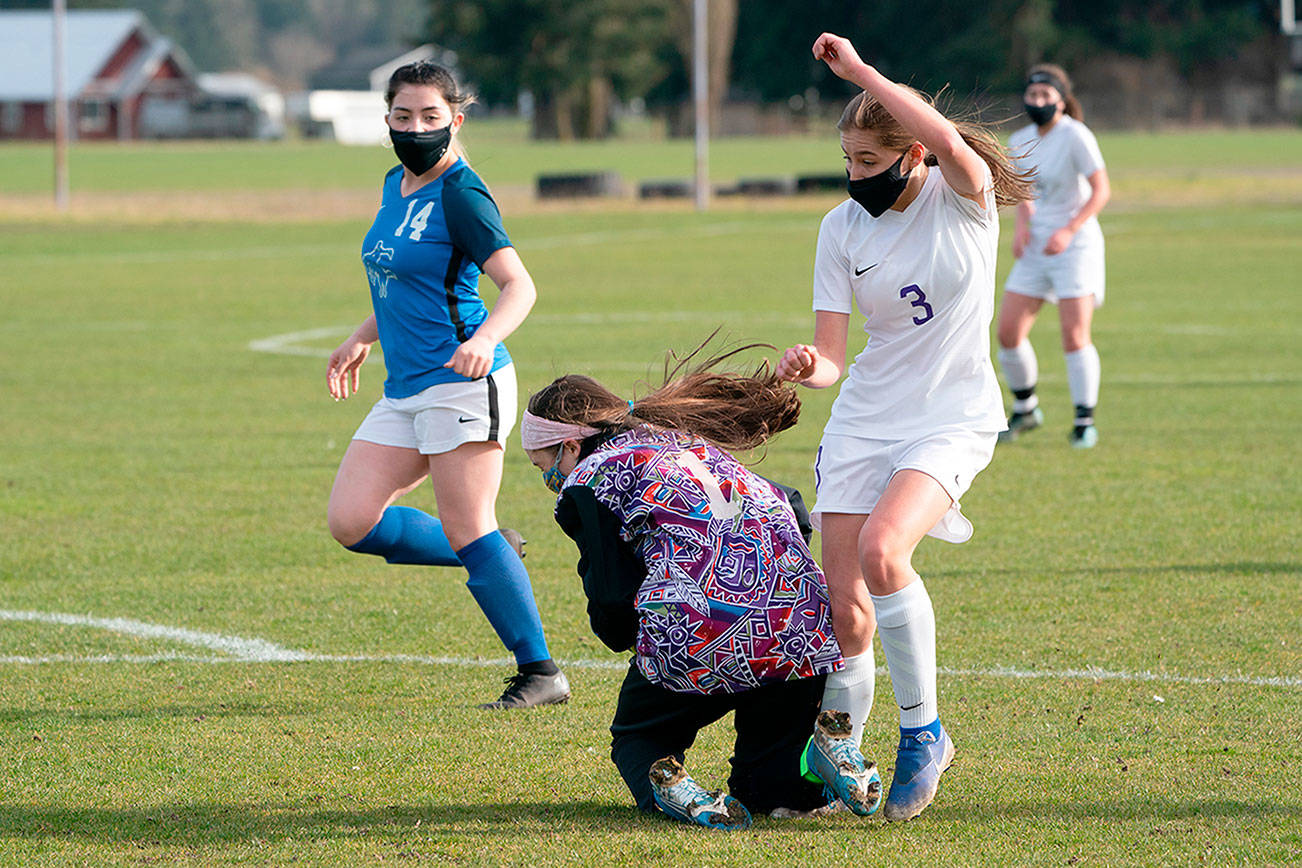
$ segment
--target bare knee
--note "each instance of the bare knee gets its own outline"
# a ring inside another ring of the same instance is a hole
[[[912,573],[911,560],[912,548],[903,544],[888,529],[870,528],[866,529],[860,540],[859,552],[864,575],[871,594],[882,595],[896,591],[900,578]]]
[[[480,516],[440,515],[443,525],[443,530],[453,550],[458,551],[476,540],[497,529],[495,518],[490,514]]]
[[[1091,341],[1088,330],[1080,332],[1075,331],[1069,332],[1064,332],[1062,336],[1062,342],[1063,352],[1066,354],[1074,353],[1090,345]]]
[[[350,547],[361,541],[379,521],[379,516],[355,510],[344,508],[332,502],[327,511],[327,523],[332,536],[341,546]]]
[[[875,627],[875,619],[871,606],[871,599],[865,595],[863,599],[832,598],[832,627],[843,653],[849,656],[855,656],[870,647]]]

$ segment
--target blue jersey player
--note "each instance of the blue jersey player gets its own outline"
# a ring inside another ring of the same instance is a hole
[[[330,356],[327,375],[330,394],[338,401],[357,391],[360,368],[377,339],[383,344],[387,374],[384,393],[358,429],[340,465],[330,497],[328,521],[333,538],[352,551],[384,557],[389,563],[464,566],[468,588],[519,666],[499,699],[480,707],[508,708],[565,702],[570,695],[567,680],[550,657],[528,575],[517,550],[498,528],[494,505],[502,477],[504,445],[516,419],[516,377],[503,340],[521,324],[537,298],[534,284],[503,228],[498,209],[482,181],[465,162],[455,140],[468,99],[447,70],[430,62],[403,65],[392,74],[386,95],[391,140],[400,163],[385,176],[380,209],[361,249],[374,312]],[[428,477],[432,482],[439,518],[395,502]],[[501,295],[489,313],[476,289],[482,272],[498,286]]]

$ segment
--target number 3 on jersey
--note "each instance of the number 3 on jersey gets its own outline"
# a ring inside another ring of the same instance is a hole
[[[901,289],[899,294],[902,299],[908,300],[910,296],[916,296],[910,303],[912,307],[921,308],[922,314],[913,316],[913,324],[921,325],[933,318],[934,314],[931,305],[927,303],[925,293],[918,285],[910,285]]]
[[[400,237],[410,221],[411,229],[409,239],[414,241],[419,240],[421,234],[426,227],[428,218],[435,203],[429,202],[412,218],[412,211],[416,203],[415,199],[409,205],[403,220],[393,234]]]

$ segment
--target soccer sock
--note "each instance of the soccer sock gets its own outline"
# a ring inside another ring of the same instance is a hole
[[[517,669],[522,674],[529,675],[536,674],[545,676],[557,674],[560,670],[559,668],[551,658],[547,659],[523,664],[518,664]]]
[[[390,506],[384,512],[380,520],[363,539],[347,548],[354,552],[383,556],[388,563],[451,566],[460,566],[462,562],[452,548],[438,519],[420,510],[403,506]]]
[[[928,725],[916,727],[901,727],[901,735],[906,737],[911,736],[915,736],[924,731],[930,732],[933,737],[932,742],[939,738],[942,728],[938,717]]]
[[[498,531],[494,530],[455,552],[470,575],[466,585],[502,642],[514,655],[519,666],[550,659],[544,634],[528,574],[521,560]]]
[[[922,581],[918,579],[899,591],[883,596],[871,596],[896,701],[900,709],[900,726],[913,728],[925,726],[938,719],[938,704],[936,678],[935,619],[932,604]]]
[[[1078,419],[1076,425],[1092,424],[1092,410],[1097,404],[1101,378],[1101,365],[1099,355],[1095,346],[1091,344],[1076,351],[1065,354],[1066,369],[1072,403],[1078,408],[1084,408],[1089,411],[1090,421],[1082,424]]]
[[[1015,398],[1012,407],[1013,413],[1029,413],[1038,406],[1038,397],[1034,394],[1038,379],[1038,361],[1033,348],[1028,340],[1023,340],[1018,346],[1010,349],[1002,347],[998,348],[997,357],[1009,388]]]
[[[843,670],[827,675],[820,709],[848,712],[852,723],[852,733],[856,746],[861,745],[864,727],[873,703],[875,688],[875,661],[871,644],[868,649],[858,655],[845,657]]]

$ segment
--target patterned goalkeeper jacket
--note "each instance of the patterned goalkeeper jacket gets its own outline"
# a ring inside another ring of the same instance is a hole
[[[829,599],[824,576],[812,556],[787,495],[716,446],[680,432],[640,427],[602,441],[568,476],[556,506],[556,520],[580,548],[579,565],[594,633],[614,651],[635,647],[635,663],[647,679],[673,691],[704,694],[741,692],[766,683],[835,672],[842,667],[842,656],[832,631]]]

